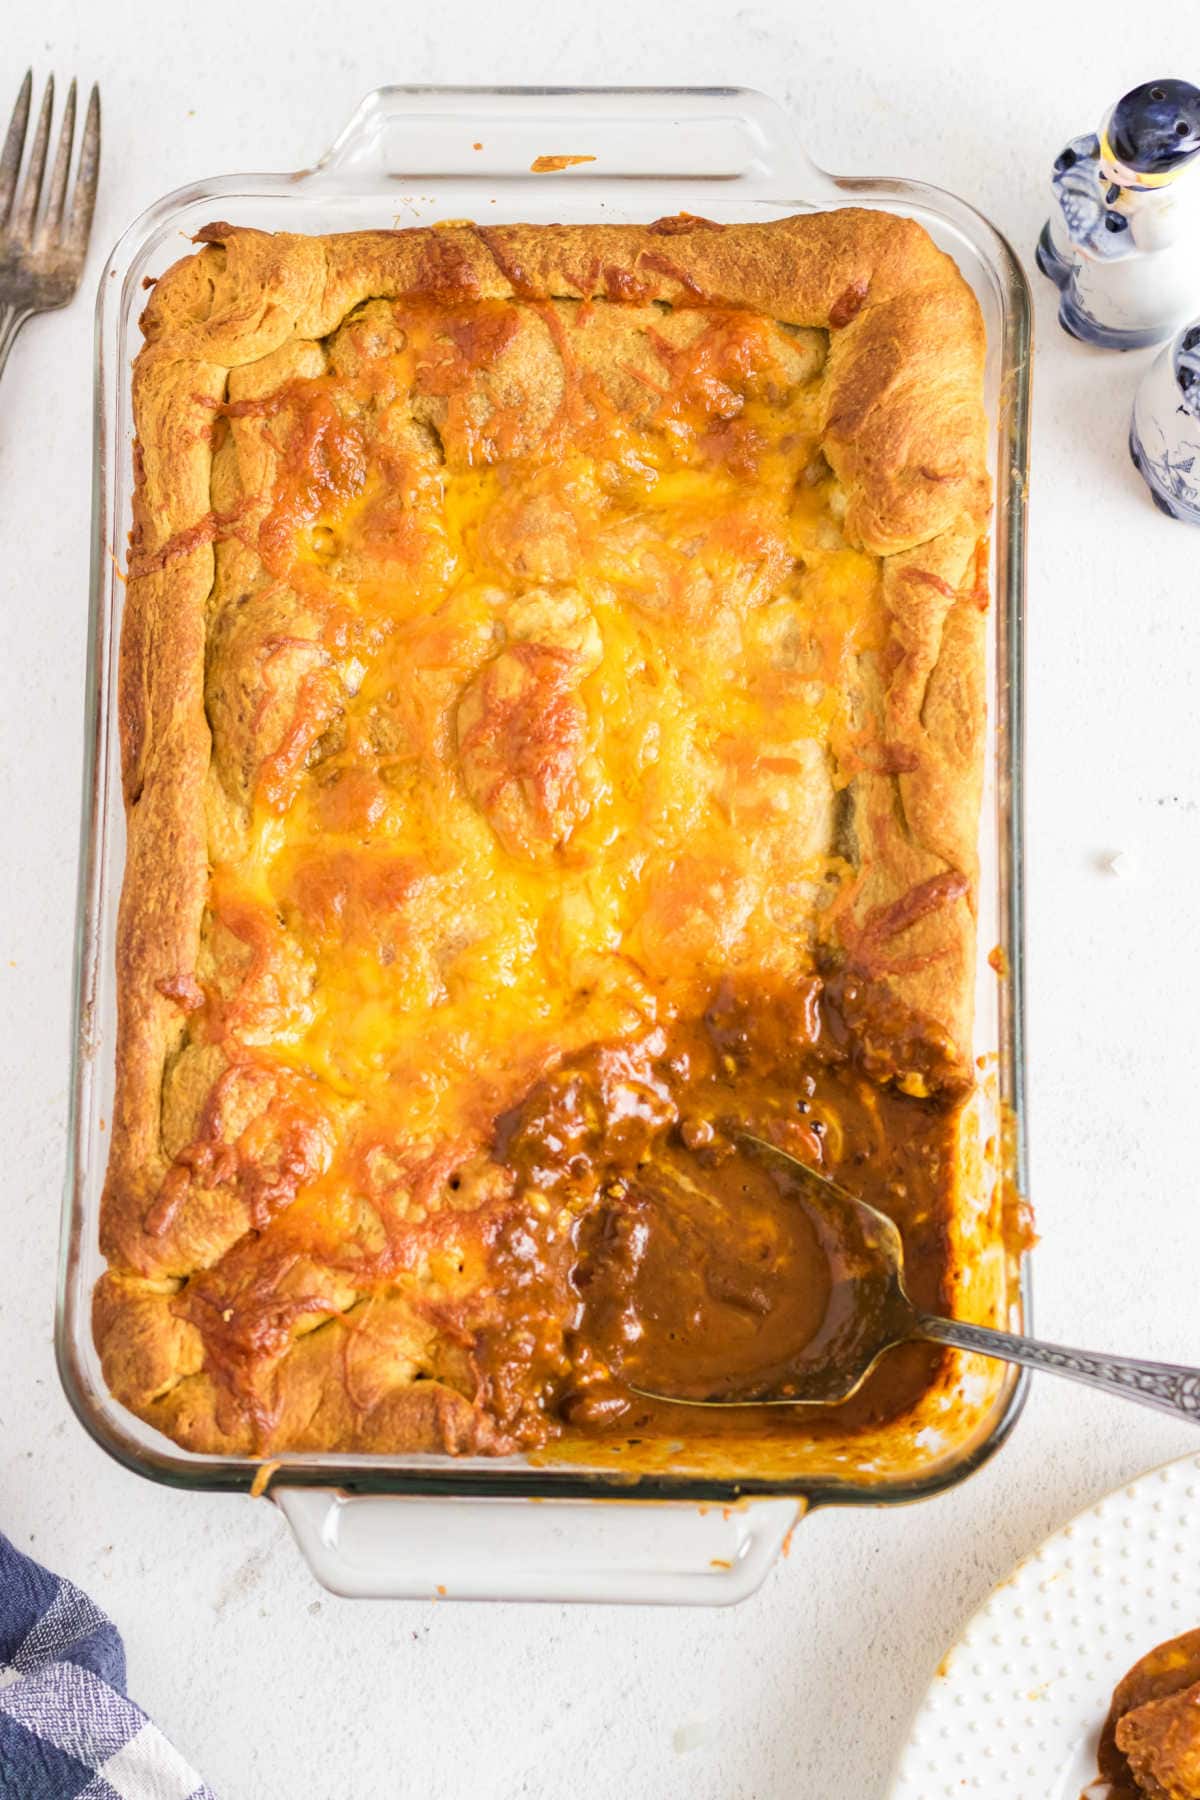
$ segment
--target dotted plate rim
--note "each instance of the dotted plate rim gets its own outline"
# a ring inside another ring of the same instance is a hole
[[[1096,1772],[1095,1752],[1113,1688],[1131,1664],[1156,1644],[1200,1624],[1200,1455],[1193,1454],[1160,1466],[1117,1488],[1054,1532],[991,1593],[942,1660],[916,1713],[894,1771],[888,1800],[1076,1800]]]

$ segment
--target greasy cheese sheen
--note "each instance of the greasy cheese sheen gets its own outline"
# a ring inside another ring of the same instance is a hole
[[[614,309],[560,306],[554,332],[536,309],[515,307],[517,334],[492,302],[447,351],[445,314],[374,303],[337,333],[322,377],[291,382],[241,433],[268,432],[283,451],[270,520],[271,582],[298,597],[295,634],[277,628],[246,655],[256,763],[240,834],[217,828],[209,948],[228,1032],[259,1061],[297,1071],[356,1138],[408,1150],[487,1143],[494,1123],[562,1053],[700,1008],[726,971],[784,982],[810,969],[814,924],[844,876],[834,837],[858,659],[883,643],[878,563],[846,546],[837,523],[837,487],[816,453],[814,350],[751,315],[676,315],[673,352],[651,380],[621,375],[624,342],[642,370],[657,366],[640,308],[623,333]],[[602,328],[613,338],[612,375],[575,372],[562,358]]]

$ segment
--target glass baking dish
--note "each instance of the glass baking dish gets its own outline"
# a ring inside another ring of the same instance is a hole
[[[301,1455],[264,1467],[246,1459],[188,1454],[128,1414],[105,1391],[90,1333],[90,1294],[100,1271],[98,1217],[111,1111],[115,1009],[114,928],[125,854],[114,687],[133,476],[129,377],[144,283],[179,257],[193,233],[213,221],[318,233],[459,219],[578,222],[645,221],[682,210],[729,222],[853,204],[910,214],[953,256],[980,299],[988,333],[987,391],[995,497],[991,563],[988,764],[984,799],[976,1045],[981,1073],[977,1213],[981,1252],[966,1303],[975,1316],[1017,1326],[1028,1319],[1026,1274],[1000,1245],[1003,1210],[1027,1190],[1023,1125],[1021,801],[1022,610],[1031,328],[1027,285],[1009,246],[977,212],[946,193],[898,179],[833,178],[806,159],[790,116],[763,95],[740,90],[463,90],[386,87],[368,96],[318,167],[293,175],[227,177],[180,190],[156,203],[124,235],[103,273],[98,297],[94,529],[71,1126],[57,1328],[59,1369],[74,1410],[97,1441],[128,1468],[180,1488],[263,1490],[283,1506],[318,1577],[339,1593],[727,1603],[754,1591],[801,1512],[817,1505],[905,1502],[936,1493],[974,1471],[1010,1431],[1025,1393],[1017,1372],[965,1357],[955,1372],[960,1422],[917,1434],[898,1456],[866,1455],[855,1439],[833,1440],[771,1472],[678,1472],[667,1455],[650,1473],[525,1459]],[[591,157],[565,169],[534,173],[537,158]]]

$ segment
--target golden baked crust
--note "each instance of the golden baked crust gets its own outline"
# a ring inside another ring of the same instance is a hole
[[[446,1324],[451,1302],[486,1288],[487,1253],[510,1195],[492,1151],[495,1125],[561,1057],[700,1007],[725,967],[778,986],[836,962],[855,999],[868,1058],[912,1093],[969,1079],[983,705],[983,615],[976,560],[987,513],[982,324],[970,289],[916,224],[852,209],[729,228],[681,216],[647,227],[456,227],[307,238],[212,226],[152,292],[134,377],[138,480],[119,677],[128,861],[118,929],[118,1075],[94,1325],[109,1386],[132,1409],[193,1450],[509,1448],[478,1394],[470,1341]]]

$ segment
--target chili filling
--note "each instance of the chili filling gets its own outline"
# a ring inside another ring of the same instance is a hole
[[[518,1442],[531,1448],[568,1429],[646,1433],[668,1429],[678,1410],[637,1390],[695,1397],[735,1390],[743,1379],[781,1371],[820,1336],[861,1326],[854,1309],[870,1303],[870,1291],[847,1279],[841,1247],[805,1204],[800,1183],[737,1146],[739,1127],[777,1144],[888,1214],[901,1230],[909,1289],[917,1303],[933,1309],[945,1299],[958,1101],[951,1095],[915,1098],[867,1074],[859,1041],[848,1029],[845,991],[815,981],[802,993],[748,995],[725,982],[704,1014],[615,1047],[595,1047],[559,1067],[499,1126],[496,1155],[513,1177],[518,1199],[496,1230],[490,1246],[490,1313],[473,1319],[473,1356],[485,1404]],[[889,1352],[854,1397],[836,1407],[805,1409],[805,1429],[879,1424],[905,1411],[937,1375],[943,1352],[907,1343]],[[727,1415],[709,1413],[704,1420],[716,1430]]]

